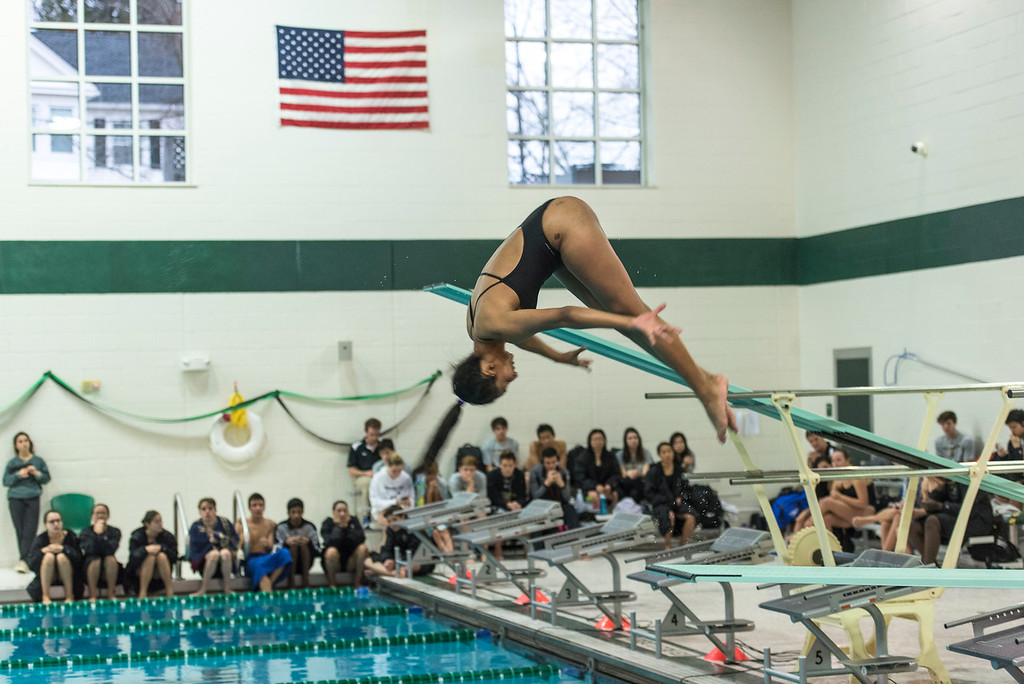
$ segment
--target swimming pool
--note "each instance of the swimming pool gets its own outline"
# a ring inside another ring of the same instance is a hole
[[[406,607],[361,590],[322,588],[265,594],[243,594],[121,600],[47,605],[19,605],[0,607],[0,682],[241,682],[267,683],[300,682],[362,684],[425,684],[429,682],[512,681],[525,683],[579,682],[554,665],[539,663],[521,654],[493,644],[490,635],[425,618],[418,607]]]

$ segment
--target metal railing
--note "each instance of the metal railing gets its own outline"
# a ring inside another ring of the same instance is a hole
[[[928,386],[876,386],[840,387],[816,389],[731,391],[726,394],[728,400],[756,399],[769,399],[776,395],[788,394],[797,397],[848,396],[897,394],[919,394],[976,391],[989,391],[1006,389],[1008,398],[1024,397],[1024,384],[1017,382],[1012,383],[984,383],[968,385]],[[698,397],[694,392],[647,392],[644,399],[687,399]]]
[[[241,541],[244,554],[243,558],[248,559],[250,552],[250,534],[245,513],[246,510],[240,490],[235,490],[233,494],[233,520],[240,522],[242,530],[242,537]]]
[[[180,546],[184,539],[184,552],[180,552],[175,567],[175,575],[177,579],[182,579],[182,564],[189,555],[189,538],[188,536],[189,526],[185,517],[183,501],[180,493],[175,493],[173,504],[173,523],[175,542]]]

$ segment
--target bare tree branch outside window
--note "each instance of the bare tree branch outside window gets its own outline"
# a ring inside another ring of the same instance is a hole
[[[505,0],[508,159],[510,184],[643,184],[643,147],[640,0]]]

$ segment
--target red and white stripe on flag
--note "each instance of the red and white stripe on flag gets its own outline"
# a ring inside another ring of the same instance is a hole
[[[429,128],[425,30],[387,32],[349,31],[332,33],[343,36],[343,77],[342,81],[317,79],[307,80],[302,73],[288,72],[293,78],[279,78],[281,126],[291,126],[348,129],[424,129]],[[316,59],[331,58],[330,54],[318,54]],[[310,50],[308,44],[301,49]]]

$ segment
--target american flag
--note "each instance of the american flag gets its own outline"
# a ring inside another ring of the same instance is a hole
[[[277,37],[281,126],[294,126],[351,129],[392,129],[425,128],[429,127],[426,67],[426,30],[383,32],[343,31],[277,26]]]

